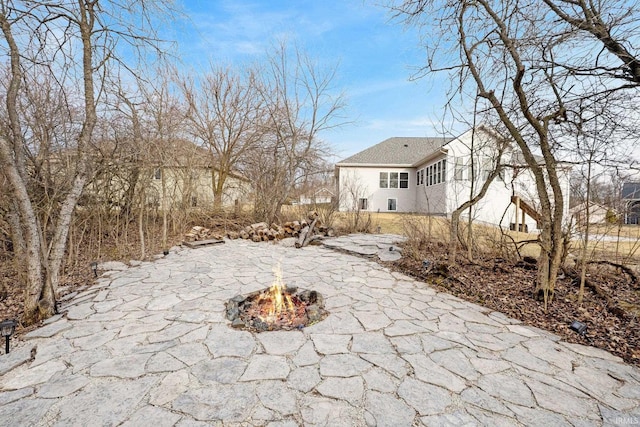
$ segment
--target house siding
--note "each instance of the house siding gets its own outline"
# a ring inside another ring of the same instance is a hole
[[[340,167],[339,177],[340,189],[339,195],[340,203],[340,211],[357,210],[357,203],[359,198],[368,198],[368,211],[388,212],[388,198],[396,199],[396,212],[412,212],[416,211],[415,188],[415,168],[391,167]],[[408,173],[408,188],[380,188],[380,172],[401,172]]]
[[[447,185],[448,205],[448,216],[452,213],[456,208],[479,192],[486,178],[485,170],[493,168],[493,164],[489,167],[484,164],[497,156],[497,149],[488,135],[480,132],[476,133],[473,140],[471,130],[447,145],[448,164],[451,171]],[[540,208],[534,176],[528,168],[521,167],[516,169],[507,167],[503,171],[502,175],[493,181],[484,197],[474,205],[471,211],[472,218],[477,221],[501,226],[507,229],[513,223],[522,223],[522,211],[517,209],[515,204],[510,201],[513,194],[539,212]],[[557,171],[564,197],[563,216],[566,225],[569,218],[569,168],[559,167]],[[525,214],[524,223],[529,231],[537,230],[538,224],[535,219]],[[455,179],[456,158],[462,160],[463,168],[462,179]],[[503,153],[502,164],[512,164],[513,150],[508,150]],[[471,174],[471,150],[474,154],[473,161],[475,173]],[[468,219],[468,211],[462,215]],[[473,178],[473,193],[472,190],[472,176]]]
[[[148,203],[167,208],[180,207],[209,208],[213,206],[214,199],[212,174],[218,173],[207,168],[194,168],[190,169],[166,167],[161,169],[161,174],[157,175],[155,170],[146,191],[146,195]],[[249,191],[249,186],[248,182],[229,176],[225,182],[222,197],[222,203],[224,207],[229,207],[234,205],[236,201],[245,202]],[[163,179],[164,181],[166,199],[163,200]]]
[[[416,186],[416,211],[437,215],[447,215],[447,196],[448,192],[447,179],[447,175],[451,167],[449,159],[445,154],[441,155],[422,163],[418,167],[414,169],[414,180],[417,179],[416,173],[424,170],[424,178],[425,182]],[[428,167],[434,165],[445,160],[445,181],[443,182],[427,185],[428,177]]]

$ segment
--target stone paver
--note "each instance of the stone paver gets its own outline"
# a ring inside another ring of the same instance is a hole
[[[62,315],[49,319],[44,326],[12,342],[12,353],[0,356],[0,425],[120,425],[187,426],[228,425],[287,427],[291,426],[546,425],[640,426],[640,370],[600,349],[562,342],[557,336],[440,292],[366,258],[390,260],[401,256],[398,235],[347,235],[326,241],[323,247],[294,248],[283,245],[237,241],[196,249],[172,248],[169,255],[152,263],[102,263],[97,285],[63,300]],[[285,283],[322,292],[331,315],[321,322],[301,330],[255,334],[230,328],[224,315],[226,299],[270,286],[273,268],[280,263]]]

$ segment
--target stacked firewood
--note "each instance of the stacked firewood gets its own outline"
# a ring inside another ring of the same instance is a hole
[[[304,246],[312,240],[317,240],[329,236],[333,236],[333,229],[320,224],[317,212],[314,211],[309,213],[307,219],[286,222],[281,225],[275,223],[270,225],[265,222],[256,223],[248,226],[238,232],[231,232],[227,233],[227,237],[231,239],[248,239],[255,242],[275,240],[291,237],[296,237],[300,243],[298,247]],[[307,241],[300,241],[302,235],[302,240],[308,236]]]
[[[251,240],[255,242],[278,240],[290,237],[299,238],[296,242],[296,247],[301,247],[306,245],[315,240],[334,235],[333,229],[321,224],[317,212],[311,211],[306,219],[286,222],[281,225],[274,223],[270,225],[265,222],[260,222],[249,225],[238,231],[228,231],[224,236],[212,233],[209,229],[199,226],[193,227],[190,232],[185,234],[185,241],[195,241],[211,239],[222,239],[226,237],[230,239],[242,239]]]
[[[238,239],[238,238],[250,240],[256,242],[280,239],[284,237],[282,227],[276,224],[269,225],[265,222],[259,222],[247,226],[238,232],[231,231],[226,234],[229,239]]]
[[[212,239],[217,239],[222,240],[223,236],[217,233],[212,232],[210,229],[202,226],[194,226],[189,232],[185,233],[185,240],[190,242],[195,241],[200,241]]]

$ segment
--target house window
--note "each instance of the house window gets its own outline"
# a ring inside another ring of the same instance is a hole
[[[420,185],[420,172],[419,169],[416,173],[416,185]]]
[[[396,172],[390,172],[389,175],[389,188],[398,188],[398,175],[400,175]]]
[[[397,209],[397,199],[393,198],[394,199],[389,198],[391,199],[387,199],[387,205],[388,211],[396,211]]]
[[[409,172],[380,172],[380,188],[409,188],[408,184],[409,182]]]
[[[436,164],[437,174],[437,182],[438,184],[442,182],[441,177],[441,162],[439,162]]]
[[[191,207],[197,207],[198,203],[197,196],[191,196]]]
[[[361,210],[367,210],[368,208],[368,199],[366,198],[359,198],[358,201],[358,209]]]
[[[423,185],[424,183],[425,170],[423,169],[421,169],[420,172],[420,184]]]
[[[399,185],[400,183],[400,188],[408,188],[409,176],[408,172],[402,172],[399,174],[400,178]]]
[[[156,168],[155,170],[154,168],[153,179],[156,180],[161,180],[162,178],[162,169],[160,168]]]
[[[429,172],[428,174],[429,178],[428,185],[433,185],[434,183],[434,170],[433,165],[430,165],[429,168]]]
[[[380,172],[380,188],[389,188],[388,179],[388,173],[386,172]]]
[[[446,160],[442,160],[441,162],[442,164],[442,182],[446,182]]]
[[[456,158],[455,161],[454,179],[459,181],[463,179],[464,165],[463,159],[461,158]]]

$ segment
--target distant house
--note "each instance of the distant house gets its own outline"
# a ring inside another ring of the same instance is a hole
[[[206,209],[213,207],[214,201],[213,180],[217,179],[218,171],[213,167],[206,165],[193,165],[189,167],[184,167],[177,164],[171,164],[153,168],[151,183],[146,191],[148,203],[161,207],[165,206],[168,208],[175,207],[202,208]],[[238,174],[232,173],[226,179],[221,197],[223,207],[233,206],[237,203],[242,203],[250,191],[249,181]]]
[[[304,194],[300,196],[299,201],[300,206],[301,205],[326,204],[331,203],[335,196],[334,192],[333,192],[328,189],[323,187],[314,191],[310,194]]]
[[[449,217],[456,208],[478,191],[495,166],[498,137],[494,131],[482,125],[475,130],[470,130],[455,138],[429,137],[391,137],[336,164],[340,210],[357,210],[388,212],[418,212]],[[521,230],[531,230],[539,228],[538,198],[534,178],[516,149],[508,148],[500,164],[504,167],[499,177],[491,185],[485,197],[472,208],[471,214],[474,219],[486,223]],[[558,169],[564,194],[569,195],[569,167],[561,164]],[[568,197],[565,197],[564,220],[568,220]]]
[[[632,224],[636,225],[640,224],[640,182],[628,182],[623,184],[623,187],[621,193],[621,197],[625,211],[625,224]]]
[[[589,205],[589,223],[594,224],[602,224],[608,222],[610,216],[616,214],[612,209],[597,203],[591,202]],[[573,207],[569,211],[574,223],[584,225],[587,213],[587,203],[583,202]]]
[[[212,159],[212,155],[209,151],[186,140],[175,140],[158,143],[150,143],[138,162],[119,161],[115,160],[106,165],[88,189],[88,193],[95,197],[101,198],[117,205],[122,205],[132,185],[144,194],[147,206],[159,209],[205,209],[212,208],[214,204],[214,190],[219,174]],[[222,207],[228,207],[246,201],[250,191],[250,181],[237,173],[231,173],[227,177],[221,193]]]
[[[168,156],[161,152],[153,159],[161,159],[154,168],[148,194],[160,203],[159,205],[168,207],[177,206],[195,208],[211,208],[214,203],[214,189],[220,174],[216,166],[211,152],[189,141],[183,140],[171,141],[171,150]],[[241,202],[246,198],[250,190],[249,180],[243,177],[238,173],[232,172],[227,175],[221,194],[222,207],[228,207]],[[166,200],[163,205],[163,193]]]

